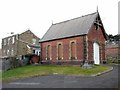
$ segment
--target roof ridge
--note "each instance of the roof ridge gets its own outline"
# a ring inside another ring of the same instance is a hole
[[[20,35],[25,33],[28,32],[32,33],[36,38],[40,39],[38,36],[29,29],[19,34]]]
[[[68,20],[62,21],[51,25],[53,25],[59,24],[63,23],[73,20],[80,18],[87,16],[92,15],[98,12],[96,12],[89,14],[80,16],[80,17],[73,18]]]

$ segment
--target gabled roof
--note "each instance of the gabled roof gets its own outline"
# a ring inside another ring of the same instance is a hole
[[[90,14],[80,17],[69,20],[62,22],[54,24],[51,25],[51,26],[40,41],[41,42],[53,40],[58,39],[70,37],[75,36],[81,35],[88,34],[89,31],[95,20],[98,15],[98,12],[97,12]]]
[[[2,38],[3,39],[15,36],[16,35],[21,35],[27,32],[32,33],[36,38],[41,39],[35,35],[32,31],[28,29],[28,30],[25,31],[21,33],[17,34],[13,34],[9,36]]]
[[[30,29],[27,30],[19,34],[20,35],[24,34],[25,33],[30,33],[34,35],[34,37],[40,39],[40,38],[35,35]]]

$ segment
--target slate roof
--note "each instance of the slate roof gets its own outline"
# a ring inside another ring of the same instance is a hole
[[[97,12],[90,14],[80,17],[69,20],[62,22],[54,24],[51,25],[51,26],[40,41],[41,42],[52,40],[64,38],[75,36],[81,35],[88,34],[88,32],[93,24],[95,20],[98,15],[98,12]]]

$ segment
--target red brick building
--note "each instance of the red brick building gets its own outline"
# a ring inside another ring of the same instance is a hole
[[[83,62],[87,61],[90,63],[99,64],[105,60],[105,47],[106,35],[100,16],[98,12],[97,12],[90,14],[69,20],[62,22],[54,24],[52,24],[48,31],[46,33],[40,41],[41,47],[41,59],[43,63],[48,62],[52,63],[71,64],[80,64]]]

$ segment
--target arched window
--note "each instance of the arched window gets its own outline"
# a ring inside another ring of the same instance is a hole
[[[71,59],[75,59],[75,42],[72,42],[71,45]]]
[[[70,44],[70,59],[72,60],[77,59],[76,54],[76,41],[71,41]]]
[[[61,60],[62,58],[63,52],[62,48],[62,44],[60,42],[58,45],[58,60]]]
[[[46,56],[47,60],[50,60],[51,58],[51,46],[49,45],[48,44],[46,49],[48,49],[46,51],[47,55]]]

